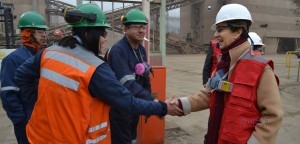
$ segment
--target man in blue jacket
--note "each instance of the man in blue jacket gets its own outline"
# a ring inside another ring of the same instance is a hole
[[[3,107],[14,126],[14,130],[18,143],[23,144],[29,143],[28,142],[26,135],[25,129],[27,122],[30,117],[36,99],[30,99],[28,103],[22,103],[21,99],[24,94],[20,88],[16,86],[14,78],[16,69],[27,59],[46,47],[46,41],[47,37],[46,32],[47,27],[44,19],[39,13],[34,11],[29,11],[22,14],[19,21],[18,26],[21,30],[22,44],[17,50],[13,52],[3,59],[1,67],[1,98]]]
[[[125,36],[115,44],[112,48],[107,51],[106,58],[107,62],[115,73],[116,77],[121,83],[124,86],[137,98],[151,101],[155,99],[151,94],[151,86],[149,78],[150,73],[152,73],[151,67],[147,63],[147,58],[145,48],[141,44],[144,38],[146,30],[147,20],[145,16],[141,11],[137,9],[132,9],[122,18],[122,22],[124,26]],[[131,114],[113,107],[112,106],[110,113],[111,126],[112,136],[112,144],[131,144],[136,138],[137,132],[137,126],[139,118],[139,115]]]

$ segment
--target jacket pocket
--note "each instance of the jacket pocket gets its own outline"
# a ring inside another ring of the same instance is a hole
[[[221,137],[220,142],[221,140],[221,144],[240,144],[241,140],[239,138],[243,137],[243,135],[229,132],[228,130],[227,132],[223,132],[221,136],[219,137]]]
[[[224,143],[233,143],[235,144],[246,143],[249,138],[254,130],[254,128],[258,120],[258,119],[255,118],[257,117],[255,113],[239,109],[232,107],[227,107],[227,108],[225,112],[226,113],[231,115],[226,115],[228,116],[223,119],[225,120],[223,124],[222,132],[220,134],[220,140]]]
[[[231,94],[230,100],[230,104],[231,104],[242,107],[247,108],[251,108],[252,106],[252,101],[251,101],[253,93],[253,86],[242,84],[235,83],[234,86],[233,90]]]

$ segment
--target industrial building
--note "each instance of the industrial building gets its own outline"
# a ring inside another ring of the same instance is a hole
[[[254,22],[249,30],[255,32],[260,35],[263,40],[264,44],[266,44],[265,50],[265,54],[286,53],[285,52],[294,50],[300,47],[300,0],[232,0],[199,0],[199,2],[194,4],[183,7],[181,7],[180,12],[180,34],[188,39],[191,39],[194,43],[198,43],[202,45],[208,44],[210,39],[212,39],[214,32],[210,28],[212,24],[214,24],[216,15],[222,5],[229,3],[238,3],[244,5],[248,8],[252,15]],[[188,25],[187,22],[191,22]]]
[[[266,45],[264,50],[266,54],[284,53],[300,47],[300,2],[297,0],[234,0],[167,0],[167,10],[170,10],[180,8],[180,21],[168,18],[173,21],[166,24],[177,22],[180,23],[179,30],[173,29],[171,30],[180,33],[170,33],[166,34],[167,52],[171,52],[167,49],[172,49],[181,53],[198,53],[205,52],[208,47],[209,42],[213,37],[214,31],[210,29],[211,25],[215,22],[215,18],[218,11],[222,5],[230,3],[239,3],[244,5],[248,8],[252,15],[254,22],[249,31],[254,31],[260,35]],[[26,11],[39,11],[46,19],[47,24],[50,26],[50,31],[56,27],[65,27],[63,18],[59,15],[59,9],[71,5],[57,0],[1,0],[1,7],[11,7],[13,25],[8,28],[5,27],[4,16],[4,9],[0,9],[1,16],[0,31],[0,44],[5,46],[7,45],[11,45],[18,40],[11,37],[18,34],[17,24],[21,14]],[[151,31],[151,51],[159,51],[159,42],[157,31],[159,30],[156,25],[159,23],[159,18],[157,18],[157,10],[152,10],[158,5],[151,4],[151,13],[153,12],[156,14],[151,14],[151,28],[156,29]],[[126,11],[124,10],[115,10],[117,11],[107,13],[110,23],[114,22],[114,27],[112,30],[122,34],[122,30],[118,21],[120,20],[114,17],[118,17]],[[9,44],[4,44],[8,42],[5,38],[6,33],[9,33]],[[125,9],[129,9],[138,6],[132,6]]]

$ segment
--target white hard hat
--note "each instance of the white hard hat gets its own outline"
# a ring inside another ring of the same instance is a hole
[[[249,39],[251,38],[254,44],[255,45],[259,45],[264,46],[264,44],[263,44],[261,39],[259,35],[257,33],[253,32],[249,32],[248,34],[250,38],[249,37],[248,40],[251,45],[251,40]]]
[[[214,30],[216,25],[222,22],[232,20],[247,20],[251,21],[251,24],[253,21],[250,13],[246,7],[240,4],[229,4],[222,6],[218,13],[217,13],[215,25],[214,23],[210,28]]]

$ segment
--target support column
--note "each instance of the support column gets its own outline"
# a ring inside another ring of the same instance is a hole
[[[165,0],[161,0],[160,13],[160,47],[162,58],[162,66],[166,66],[166,2]]]

